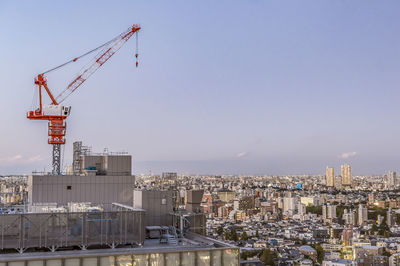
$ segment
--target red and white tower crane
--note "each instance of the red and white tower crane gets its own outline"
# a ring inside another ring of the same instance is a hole
[[[86,53],[67,62],[40,74],[36,77],[34,83],[38,85],[39,97],[39,107],[36,109],[27,113],[27,118],[31,120],[48,120],[48,144],[53,145],[52,160],[53,174],[57,175],[61,174],[61,146],[66,143],[65,137],[66,133],[66,119],[69,115],[71,110],[71,106],[62,106],[61,103],[80,86],[97,70],[115,54],[131,37],[142,28],[138,25],[133,25],[127,30],[111,40],[100,46]],[[77,61],[81,58],[94,52],[98,50],[98,55],[92,60],[88,67],[83,69],[79,73],[74,79],[58,96],[54,97],[47,84],[47,79],[45,75],[66,65]],[[52,102],[50,105],[46,105],[42,104],[42,86]],[[136,46],[136,68],[138,65],[138,52]]]

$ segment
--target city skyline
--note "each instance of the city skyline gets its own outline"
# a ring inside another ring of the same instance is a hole
[[[205,0],[200,2],[182,1],[59,1],[42,0],[34,1],[0,1],[0,30],[3,41],[0,69],[3,90],[0,101],[0,266],[95,266],[166,265],[243,266],[247,265],[338,266],[400,266],[400,140],[399,105],[400,63],[400,2],[393,0],[313,1]]]
[[[400,108],[397,104],[400,36],[396,35],[400,20],[397,15],[398,2],[390,1],[385,5],[371,1],[298,3],[294,1],[289,5],[259,1],[214,3],[209,0],[199,5],[177,2],[159,4],[122,2],[112,7],[104,0],[95,6],[85,3],[76,11],[77,2],[58,4],[44,1],[42,5],[27,2],[21,3],[3,1],[0,5],[0,30],[4,39],[1,72],[4,76],[4,90],[0,102],[2,130],[0,134],[0,174],[28,174],[33,170],[50,170],[51,152],[43,135],[46,130],[46,123],[32,123],[25,118],[25,112],[29,110],[34,90],[33,78],[37,74],[78,55],[113,37],[132,23],[142,24],[143,30],[139,36],[139,68],[135,69],[134,44],[129,44],[67,102],[73,107],[69,121],[64,166],[71,163],[72,142],[78,140],[115,151],[127,150],[133,156],[133,174],[168,171],[208,174],[323,174],[326,165],[336,168],[345,163],[351,164],[354,174],[383,174],[400,167],[400,159],[396,152],[400,147],[397,136],[400,131],[396,118]],[[81,66],[74,66],[66,71],[49,76],[49,85],[57,91],[64,88]]]

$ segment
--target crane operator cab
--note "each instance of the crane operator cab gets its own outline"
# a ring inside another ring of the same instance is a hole
[[[43,115],[48,116],[69,116],[71,110],[71,106],[50,105],[44,105],[43,108],[43,112],[42,110]]]

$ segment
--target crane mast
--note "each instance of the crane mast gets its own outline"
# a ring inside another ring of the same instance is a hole
[[[36,77],[34,83],[38,86],[39,98],[39,106],[38,108],[27,113],[27,118],[31,120],[48,120],[48,144],[51,144],[53,148],[52,153],[52,173],[55,175],[61,175],[61,146],[66,143],[65,134],[66,136],[66,119],[69,115],[71,110],[71,106],[61,106],[60,104],[89,78],[94,73],[116,53],[131,37],[141,29],[141,27],[137,25],[133,25],[127,30],[111,40],[100,46],[88,52],[65,63],[40,74]],[[90,63],[88,67],[82,70],[68,85],[60,94],[54,97],[47,84],[47,79],[45,75],[66,65],[77,61],[81,58],[96,51],[99,51]],[[42,101],[42,87],[51,100],[51,105],[44,105]],[[138,66],[138,53],[136,50],[136,66]]]

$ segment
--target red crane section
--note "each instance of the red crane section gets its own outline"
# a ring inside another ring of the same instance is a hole
[[[114,39],[110,41],[112,45],[108,46],[108,45],[100,52],[100,56],[96,57],[90,65],[90,66],[81,72],[56,98],[56,99],[60,104],[83,83],[98,69],[114,55],[133,35],[136,32],[140,30],[140,26],[134,25],[125,32],[120,35]],[[76,57],[74,62],[78,60]]]
[[[31,120],[48,120],[48,137],[49,135],[48,143],[53,145],[53,174],[61,174],[61,145],[65,144],[66,126],[65,120],[70,114],[71,107],[58,105],[61,103],[79,87],[120,49],[131,37],[141,29],[139,25],[134,25],[113,39],[98,47],[88,52],[65,63],[40,74],[35,79],[34,83],[38,85],[39,97],[39,107],[36,109],[27,113],[27,118]],[[58,96],[54,97],[47,85],[47,79],[44,75],[60,68],[70,63],[76,62],[81,58],[98,50],[98,53],[91,62],[88,67],[82,70],[77,76]],[[44,88],[51,101],[51,105],[43,105],[42,98],[42,87]],[[138,59],[138,53],[136,49],[136,66],[138,66],[137,57]]]

